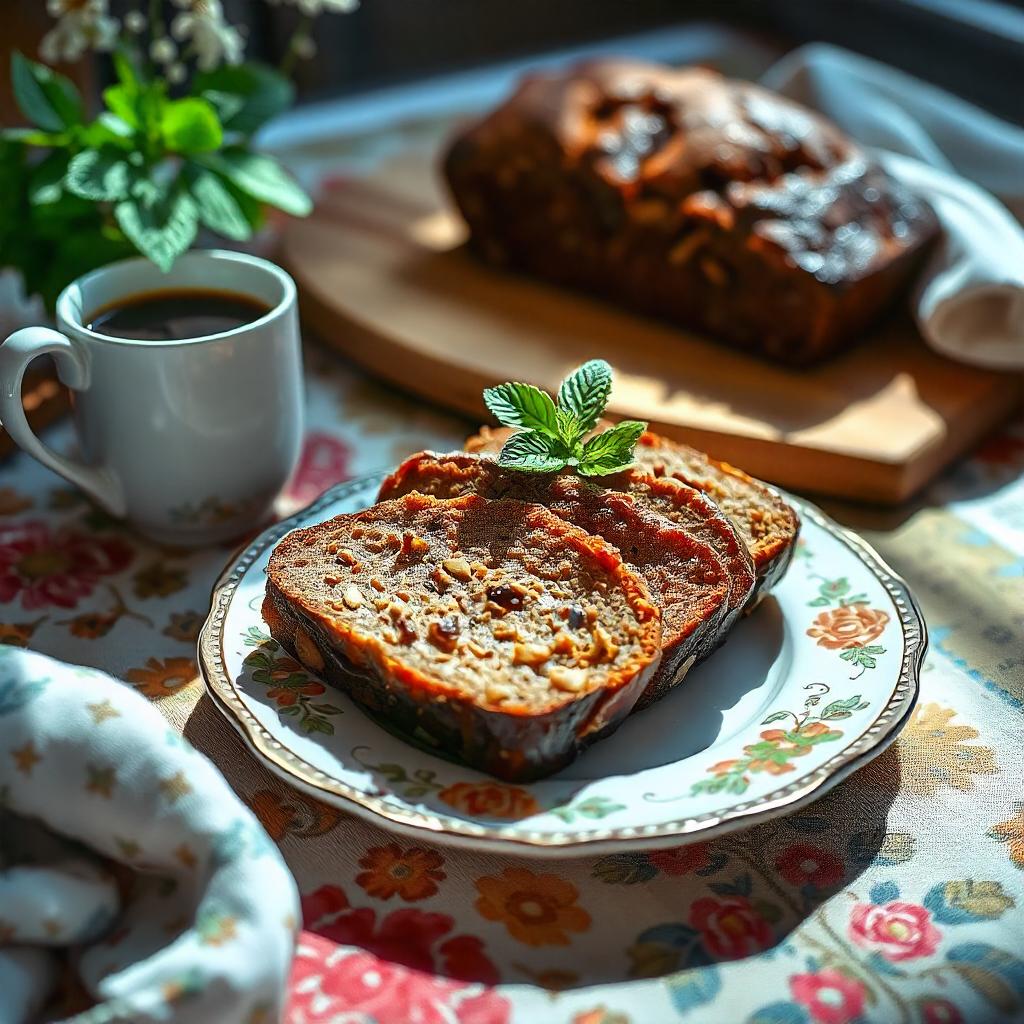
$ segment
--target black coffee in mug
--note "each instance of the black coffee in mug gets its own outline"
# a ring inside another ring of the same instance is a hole
[[[252,297],[237,293],[208,290],[190,289],[151,292],[129,296],[101,308],[85,320],[85,326],[96,333],[126,339],[155,342],[188,340],[226,332],[254,322],[269,312],[269,307]]]

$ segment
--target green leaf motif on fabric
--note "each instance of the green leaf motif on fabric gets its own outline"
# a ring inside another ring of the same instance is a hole
[[[983,943],[966,943],[950,949],[946,957],[958,975],[985,1000],[1006,1015],[1016,1013],[1024,1004],[1024,961],[1011,953]]]
[[[931,911],[936,921],[946,924],[962,924],[996,919],[1017,905],[1015,901],[1003,888],[999,882],[967,879],[941,883],[930,889],[923,902],[925,907]]]

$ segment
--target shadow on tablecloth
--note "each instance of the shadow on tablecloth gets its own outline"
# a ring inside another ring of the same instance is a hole
[[[461,980],[532,984],[554,990],[656,977],[688,968],[753,956],[777,946],[827,900],[847,889],[871,862],[905,860],[904,836],[886,832],[887,815],[900,785],[900,763],[894,747],[799,813],[714,840],[661,850],[544,861],[478,853],[400,838],[292,790],[258,764],[204,693],[185,726],[185,736],[215,762],[279,844],[304,896],[305,927],[343,945],[362,947],[383,960]]]

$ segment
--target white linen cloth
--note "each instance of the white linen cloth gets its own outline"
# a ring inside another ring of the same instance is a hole
[[[941,222],[944,235],[925,266],[913,296],[915,317],[925,341],[944,355],[973,364],[1000,369],[1024,369],[1024,195],[1024,131],[939,88],[877,62],[825,44],[811,44],[789,54],[765,73],[762,84],[824,113],[852,137],[873,151],[889,174],[929,201]]]
[[[281,1018],[299,915],[296,887],[275,845],[211,763],[180,737],[145,698],[103,673],[7,646],[0,648],[0,1024],[34,1022],[60,970],[56,949],[71,949],[70,959],[87,991],[102,1004],[71,1019],[82,1022],[132,1021],[136,1024],[237,1024]]]

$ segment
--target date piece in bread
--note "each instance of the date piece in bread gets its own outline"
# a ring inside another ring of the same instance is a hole
[[[632,709],[660,662],[661,615],[644,582],[606,541],[583,532],[539,505],[509,500],[493,501],[474,495],[446,501],[415,494],[288,534],[276,547],[269,562],[264,616],[275,639],[313,671],[347,693],[377,719],[418,744],[509,781],[533,780],[559,770],[595,739],[612,731]]]
[[[641,435],[634,452],[635,465],[648,474],[661,478],[673,478],[702,492],[715,502],[732,523],[748,547],[757,577],[755,588],[748,607],[752,607],[780,581],[793,557],[800,526],[799,514],[773,488],[726,463],[715,460],[694,448],[648,431]],[[483,426],[480,432],[467,440],[465,450],[482,454],[497,454],[513,431],[507,427],[493,428]],[[596,429],[600,431],[611,424],[601,420]]]
[[[604,297],[789,365],[808,365],[842,348],[880,316],[906,286],[938,229],[931,207],[905,189],[831,122],[797,103],[749,83],[727,79],[710,70],[607,60],[525,78],[510,99],[454,140],[443,164],[452,195],[470,229],[472,245],[489,261]]]
[[[663,661],[636,707],[644,707],[679,683],[692,665],[716,649],[752,589],[753,577],[748,557],[727,520],[697,494],[690,503],[683,498],[680,484],[645,477],[636,494],[623,493],[630,483],[623,479],[621,490],[609,490],[573,475],[518,473],[501,469],[493,459],[464,453],[445,455],[426,452],[410,457],[381,485],[381,501],[417,491],[445,499],[472,492],[492,499],[507,498],[538,503],[577,526],[614,544],[628,563],[643,576],[663,614]],[[735,582],[739,605],[731,604]],[[703,520],[695,530],[692,521],[703,514]],[[658,514],[670,506],[674,515]],[[720,557],[721,549],[729,549],[725,558]]]

